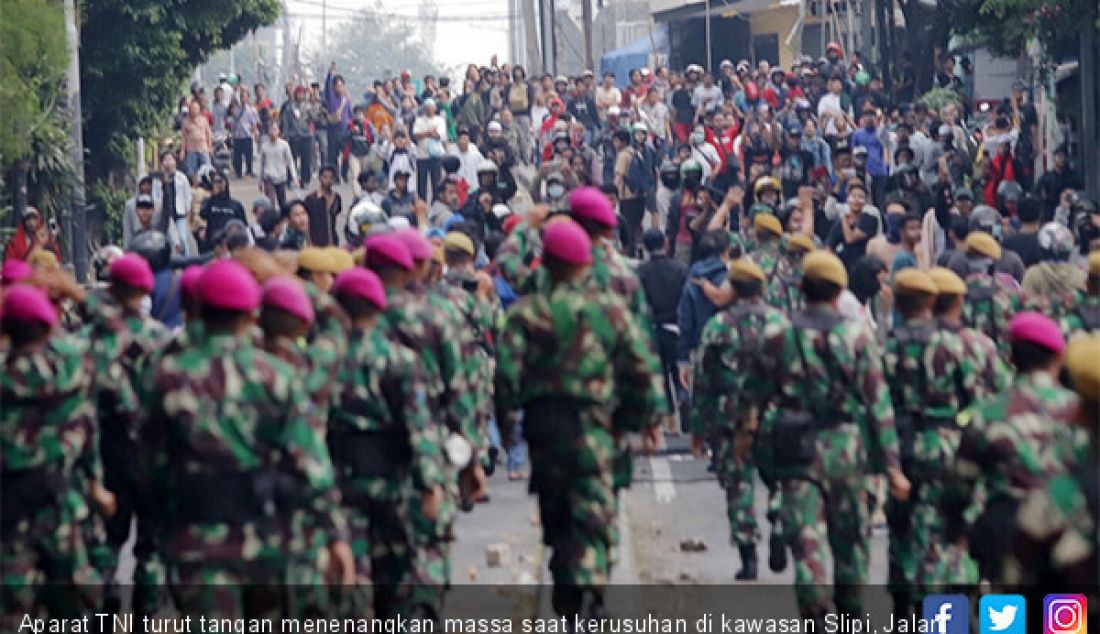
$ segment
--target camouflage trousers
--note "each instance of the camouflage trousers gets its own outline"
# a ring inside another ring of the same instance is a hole
[[[537,495],[543,532],[543,543],[552,550],[549,566],[555,586],[591,586],[602,587],[608,583],[611,567],[612,534],[616,518],[617,505],[613,474],[609,471],[597,470],[587,473],[578,473],[565,465],[552,463],[553,456],[543,448],[531,446],[532,468],[531,490]]]
[[[16,526],[6,527],[0,540],[0,581],[4,589],[0,593],[0,626],[11,632],[17,631],[23,614],[33,614],[42,608],[55,617],[75,617],[99,605],[100,597],[91,591],[99,587],[100,578],[88,559],[80,523],[61,520],[56,507],[39,510],[34,516],[22,519]],[[4,511],[14,514],[12,508]]]
[[[712,446],[715,452],[716,473],[719,483],[725,490],[731,542],[737,546],[754,545],[760,538],[759,530],[754,510],[754,466],[749,456],[739,462],[735,455],[735,430],[727,430],[713,436]]]
[[[885,504],[885,512],[889,531],[887,588],[894,602],[894,608],[896,616],[903,617],[915,613],[918,588],[918,536],[914,521],[914,504],[912,500],[900,501],[890,497]]]
[[[457,474],[452,471],[448,482],[444,487],[443,500],[438,518],[433,520],[422,514],[419,496],[410,491],[406,494],[408,515],[411,520],[412,540],[413,545],[410,594],[406,602],[421,612],[427,611],[436,616],[442,615],[445,592],[449,588],[452,571],[451,550],[454,537],[453,528],[458,509],[458,497]],[[430,615],[421,614],[419,618],[430,618]]]
[[[403,608],[402,603],[408,601],[413,564],[413,536],[410,531],[410,515],[411,487],[406,476],[389,477],[360,477],[343,481],[341,487],[344,509],[348,519],[352,551],[355,558],[357,585],[361,587],[371,586],[375,618],[395,617]],[[357,605],[358,613],[365,613],[366,605]],[[359,602],[365,601],[365,596],[361,596]]]
[[[868,516],[864,498],[865,478],[861,471],[853,470],[849,475],[842,477],[810,479],[785,478],[780,481],[782,501],[780,516],[786,540],[793,556],[797,600],[802,618],[815,618],[831,612],[828,591],[831,582],[827,577],[828,558],[831,550],[833,560],[836,612],[862,615],[859,585],[866,583],[868,576]]]
[[[288,614],[288,587],[285,583],[286,561],[279,557],[262,561],[203,561],[173,562],[169,569],[170,594],[181,614],[201,614],[216,618],[280,618]]]
[[[978,564],[970,557],[969,550],[950,540],[941,507],[944,490],[943,480],[929,479],[914,489],[915,497],[913,516],[918,583],[927,592],[943,591],[952,586],[972,586],[979,582]]]

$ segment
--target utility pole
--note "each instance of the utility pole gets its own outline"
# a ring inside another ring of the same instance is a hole
[[[706,0],[705,5],[705,36],[706,58],[706,72],[713,72],[712,57],[711,23],[711,4],[710,0]]]
[[[594,69],[594,65],[592,35],[592,24],[593,20],[591,0],[581,0],[582,4],[582,15],[584,46],[584,63],[586,69]]]
[[[80,40],[76,17],[75,0],[65,0],[64,5],[67,44],[69,55],[69,62],[66,80],[67,104],[72,123],[70,128],[71,146],[71,159],[73,164],[74,176],[70,189],[69,207],[63,219],[65,240],[69,259],[74,264],[77,282],[85,281],[87,257],[85,180],[83,155],[80,69],[79,54]]]
[[[327,61],[329,59],[327,45],[327,0],[322,0],[322,53],[323,59]]]
[[[282,20],[283,24],[282,43],[283,48],[282,52],[278,86],[284,86],[290,76],[291,57],[291,35],[289,15],[289,9],[287,0],[282,0]],[[273,89],[272,94],[277,94]]]
[[[536,18],[535,0],[520,0],[522,4],[521,14],[524,27],[524,41],[526,52],[527,61],[532,76],[544,73],[543,59],[540,53],[538,32]]]
[[[557,71],[555,37],[555,0],[539,0],[540,13],[539,17],[540,37],[543,66],[542,71],[555,76]]]

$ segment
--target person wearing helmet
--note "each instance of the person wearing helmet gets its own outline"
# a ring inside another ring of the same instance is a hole
[[[672,199],[679,188],[681,179],[680,172],[680,166],[670,160],[666,159],[660,165],[658,172],[658,182],[655,197],[658,218],[655,228],[663,229],[668,219]]]
[[[1027,308],[1041,312],[1056,320],[1060,319],[1079,302],[1086,289],[1086,271],[1072,261],[1076,248],[1073,234],[1065,225],[1055,222],[1048,222],[1039,229],[1037,237],[1041,261],[1028,267],[1023,279],[1022,285]]]
[[[360,247],[369,235],[388,231],[388,217],[379,205],[368,199],[361,199],[352,207],[347,216],[347,223],[345,227],[345,237],[348,244],[354,247]]]
[[[760,204],[767,205],[773,212],[779,203],[782,186],[778,178],[770,176],[764,176],[757,179],[753,185],[753,199],[756,204]]]
[[[690,265],[692,261],[692,254],[695,237],[690,228],[690,222],[700,213],[699,194],[703,189],[703,167],[696,159],[687,159],[680,165],[680,188],[671,195],[668,216],[664,226],[670,255],[685,265]]]
[[[1012,249],[1002,248],[1000,257],[996,262],[995,273],[998,283],[1004,287],[1013,290],[1018,289],[1026,269],[1021,257]],[[992,207],[985,205],[979,205],[974,207],[969,217],[967,225],[967,236],[975,231],[989,234],[999,242],[1003,233],[1004,222],[1000,213]],[[945,265],[965,280],[968,273],[965,242],[956,244],[957,253],[953,254]]]

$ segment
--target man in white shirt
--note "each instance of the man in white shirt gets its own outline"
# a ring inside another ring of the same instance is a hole
[[[836,119],[846,116],[849,120],[849,130],[855,127],[852,117],[851,106],[846,110],[842,107],[842,84],[839,78],[830,78],[827,85],[828,91],[820,100],[818,104],[818,115],[823,124],[823,131],[825,135],[837,135]]]
[[[598,114],[601,125],[606,125],[608,109],[613,106],[618,107],[620,106],[622,99],[621,91],[615,86],[615,77],[613,73],[609,71],[604,74],[602,85],[595,88],[595,101]]]
[[[460,126],[457,131],[457,143],[450,148],[450,154],[458,158],[460,166],[456,174],[467,183],[471,190],[477,188],[477,164],[483,160],[483,156],[477,146],[471,143],[468,129]]]
[[[166,151],[161,155],[162,177],[153,181],[152,196],[157,213],[153,221],[154,227],[168,235],[170,224],[175,226],[181,239],[179,255],[187,257],[197,254],[197,250],[188,239],[191,235],[187,218],[191,208],[192,192],[188,177],[178,169],[175,157],[171,151]]]
[[[694,88],[692,95],[692,104],[695,110],[698,117],[712,104],[722,104],[722,92],[720,87],[714,83],[713,76],[708,72],[703,74],[702,83]]]
[[[444,145],[447,139],[447,128],[445,119],[437,113],[435,100],[430,98],[423,101],[423,113],[414,122],[412,133],[417,147],[417,185],[416,192],[425,200],[431,200],[428,196],[430,178],[430,188],[433,193],[441,178],[441,158],[446,153]]]

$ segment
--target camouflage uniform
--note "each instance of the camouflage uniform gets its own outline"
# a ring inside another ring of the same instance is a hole
[[[966,278],[967,294],[963,312],[962,320],[965,325],[981,332],[996,343],[1001,354],[1006,360],[1009,356],[1008,329],[1011,318],[1020,310],[1020,298],[1018,294],[1005,289],[993,276],[985,273],[973,273]]]
[[[1067,341],[1074,335],[1081,332],[1100,332],[1100,295],[1092,296],[1080,293],[1074,303],[1065,307],[1064,311],[1059,315],[1057,320],[1064,336]]]
[[[799,261],[795,260],[791,251],[786,251],[778,261],[769,281],[766,297],[769,304],[788,315],[796,313],[804,308],[804,302],[800,286],[801,282],[801,266]]]
[[[324,534],[343,539],[347,534],[328,452],[314,420],[316,409],[290,366],[253,345],[247,338],[207,333],[184,351],[161,358],[150,379],[149,419],[143,428],[143,473],[153,498],[167,501],[161,532],[172,592],[182,612],[219,608],[218,616],[240,616],[243,602],[264,601],[264,609],[279,610],[283,598],[274,587],[254,592],[241,584],[279,584],[284,580],[288,561],[299,554],[288,527],[291,515],[300,504],[308,504]]]
[[[737,302],[713,316],[706,325],[701,336],[700,352],[694,372],[693,407],[689,421],[692,434],[714,439],[715,461],[719,482],[725,490],[732,542],[739,547],[754,545],[759,538],[754,508],[754,466],[749,456],[740,462],[735,458],[734,445],[736,434],[747,432],[746,426],[758,405],[755,395],[759,347],[766,325],[787,323],[782,314],[757,299]]]
[[[913,487],[908,501],[887,500],[886,513],[890,532],[889,555],[889,587],[899,614],[912,614],[927,581],[926,566],[938,566],[944,541],[938,509],[941,497],[943,468],[954,456],[961,432],[956,420],[958,413],[970,405],[979,394],[978,375],[970,364],[962,340],[954,333],[939,328],[931,319],[910,321],[893,329],[887,339],[884,357],[885,375],[894,405],[900,442],[903,469]]]
[[[777,407],[769,413],[774,470],[781,479],[781,517],[794,558],[796,593],[801,614],[806,618],[821,618],[829,611],[826,574],[828,550],[833,550],[836,610],[850,614],[862,614],[858,586],[868,580],[868,508],[862,497],[869,471],[900,467],[894,415],[882,372],[881,352],[873,334],[859,322],[843,320],[833,309],[813,305],[792,318],[791,327],[778,323],[767,325],[761,359],[761,379],[765,397]]]
[[[468,384],[468,377],[462,358],[462,333],[455,332],[459,319],[445,301],[433,293],[425,293],[422,287],[415,292],[387,288],[388,306],[377,327],[384,329],[392,340],[418,353],[430,411],[441,438],[453,433],[464,435],[473,447],[477,447],[476,429],[471,430],[475,417],[475,405]],[[439,615],[442,606],[443,592],[451,579],[450,544],[453,540],[453,525],[457,509],[457,471],[448,461],[444,467],[447,475],[443,505],[439,515],[434,521],[422,515],[418,501],[410,506],[415,545],[413,578],[415,595],[410,601]]]
[[[1061,386],[1045,371],[1017,375],[1010,389],[995,397],[981,402],[965,412],[965,424],[956,459],[949,471],[944,493],[943,509],[948,523],[948,538],[954,540],[970,525],[970,552],[981,567],[982,577],[998,583],[1003,581],[999,563],[1007,549],[1005,527],[1009,524],[1019,502],[1031,492],[1041,488],[1053,478],[1066,473],[1084,459],[1087,441],[1083,431],[1070,425],[1078,404],[1078,397]],[[984,487],[984,495],[974,495],[980,488]]]
[[[0,465],[3,477],[0,552],[0,579],[4,585],[2,613],[11,616],[34,612],[35,603],[49,602],[50,595],[35,596],[35,584],[54,584],[53,600],[60,600],[51,616],[75,616],[80,604],[74,588],[99,583],[99,577],[89,562],[80,526],[91,513],[86,498],[89,483],[104,481],[96,442],[95,363],[86,344],[74,337],[60,334],[39,348],[3,352],[3,370],[0,374]]]
[[[495,377],[497,420],[506,421],[511,410],[525,409],[524,432],[530,447],[532,464],[531,489],[538,495],[544,541],[552,550],[550,567],[555,585],[555,610],[566,615],[578,608],[563,597],[564,588],[581,586],[598,590],[609,581],[613,525],[616,517],[614,462],[618,452],[616,438],[658,424],[663,402],[662,378],[644,332],[621,299],[593,289],[589,280],[558,284],[546,292],[525,296],[509,309],[501,336]]]
[[[408,508],[425,492],[447,483],[447,472],[444,467],[439,426],[432,425],[425,388],[417,373],[418,361],[414,352],[386,338],[388,334],[376,328],[368,332],[352,329],[346,360],[341,364],[337,378],[338,387],[329,427],[328,443],[338,475],[360,584],[374,584],[376,617],[391,616],[406,596],[412,573],[414,547]]]
[[[540,230],[525,221],[518,224],[499,249],[495,260],[499,271],[501,275],[509,285],[519,293],[523,293],[529,279],[537,266],[542,253],[542,243]]]
[[[968,328],[959,322],[951,323],[940,319],[939,327],[955,334],[961,339],[968,364],[976,374],[975,380],[980,398],[998,394],[1008,388],[1012,380],[1012,372],[999,351],[996,344],[987,336],[981,332],[972,328]]]

